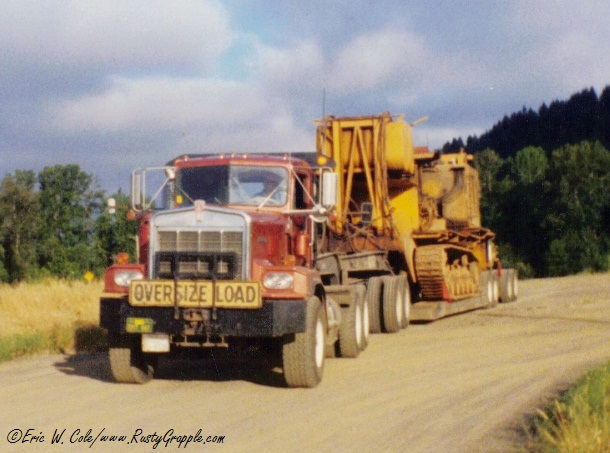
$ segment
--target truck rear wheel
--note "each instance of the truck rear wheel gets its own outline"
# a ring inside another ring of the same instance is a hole
[[[401,276],[383,276],[384,283],[383,300],[383,306],[382,310],[383,316],[383,323],[384,331],[388,333],[396,333],[401,329],[403,320],[403,291],[400,290],[404,287]]]
[[[353,358],[357,357],[363,348],[364,336],[364,306],[363,293],[355,287],[351,291],[351,299],[349,307],[342,307],[341,323],[339,333],[339,351],[341,357],[346,357]]]
[[[284,377],[288,387],[314,387],[321,381],[323,374],[325,352],[326,326],[325,313],[319,298],[312,295],[307,301],[306,316],[306,327],[305,332],[296,333],[291,341],[284,340],[282,351]]]
[[[377,276],[368,279],[367,285],[367,289],[365,298],[368,305],[369,319],[369,331],[372,333],[381,333],[381,305],[382,283],[382,278]]]
[[[157,362],[157,358],[150,354],[142,353],[139,335],[132,338],[124,338],[115,344],[111,344],[109,351],[109,357],[111,372],[113,377],[117,382],[143,384],[148,382],[152,379]]]
[[[355,291],[355,299],[358,301],[359,307],[362,313],[362,339],[360,347],[361,350],[365,350],[368,345],[370,333],[370,326],[369,309],[368,304],[366,300],[366,288],[364,284],[357,284]]]
[[[406,275],[401,274],[402,284],[402,293],[401,298],[403,305],[402,315],[402,320],[401,327],[406,328],[410,323],[411,295],[411,291],[408,279]]]
[[[342,318],[339,333],[339,351],[341,357],[355,358],[359,355],[362,339],[362,313],[356,301],[352,301],[349,307],[342,308]]]

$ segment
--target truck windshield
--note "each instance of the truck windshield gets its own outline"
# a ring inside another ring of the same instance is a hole
[[[282,206],[287,202],[286,192],[288,173],[286,169],[278,167],[244,166],[224,166],[188,167],[183,168],[178,171],[176,182],[176,198],[180,206],[188,206],[198,199],[203,200],[208,203],[220,205]]]

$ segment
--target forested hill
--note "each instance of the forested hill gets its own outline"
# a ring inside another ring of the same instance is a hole
[[[601,142],[606,149],[610,149],[610,86],[606,86],[599,97],[593,88],[586,89],[573,95],[566,101],[555,100],[548,105],[544,104],[540,106],[537,112],[525,107],[520,111],[505,117],[488,131],[480,136],[469,136],[465,144],[461,137],[443,145],[443,152],[456,151],[463,147],[473,154],[489,148],[497,152],[500,157],[504,158],[515,155],[518,151],[528,146],[540,147],[549,155],[553,150],[564,145],[578,143],[582,141]]]
[[[610,268],[610,150],[610,86],[606,86],[599,98],[592,88],[573,95],[566,101],[554,101],[548,106],[542,105],[537,112],[525,109],[506,117],[480,137],[468,137],[465,148],[474,154],[481,183],[481,212],[483,225],[495,232],[501,258],[505,265],[516,267],[522,276],[551,276],[571,274],[586,271],[603,271]],[[458,150],[464,144],[460,138],[442,148],[445,152]]]

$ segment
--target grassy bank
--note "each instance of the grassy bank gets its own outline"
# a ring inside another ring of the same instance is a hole
[[[46,282],[22,284],[17,286],[0,285],[0,361],[10,360],[17,357],[44,352],[67,352],[95,350],[103,346],[103,338],[98,327],[99,321],[99,299],[102,289],[102,283],[98,282],[44,281]]]
[[[533,421],[532,432],[533,436],[527,447],[527,451],[568,453],[575,452],[586,452],[595,453],[610,452],[610,362],[590,372],[580,379],[567,391],[557,399],[544,411],[540,411]]]

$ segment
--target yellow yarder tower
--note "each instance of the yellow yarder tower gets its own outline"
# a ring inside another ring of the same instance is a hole
[[[427,148],[417,149],[413,146],[412,127],[401,117],[386,113],[376,116],[340,117],[327,116],[317,122],[317,151],[334,159],[337,164],[339,195],[336,211],[336,219],[329,224],[337,238],[335,247],[350,251],[385,249],[393,266],[407,272],[410,280],[418,289],[424,301],[456,301],[471,298],[480,293],[481,271],[498,268],[500,264],[493,241],[494,233],[481,226],[479,202],[480,193],[478,173],[472,165],[473,156],[463,151],[450,154],[430,153]]]

